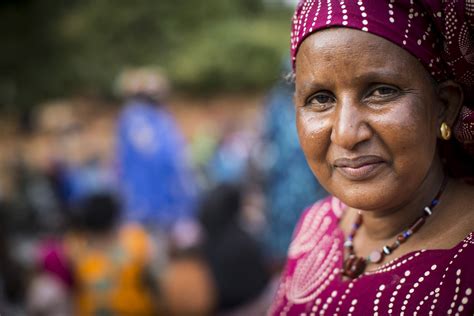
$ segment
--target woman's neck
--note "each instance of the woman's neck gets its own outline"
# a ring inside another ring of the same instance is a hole
[[[360,210],[363,217],[363,223],[360,229],[360,233],[366,236],[373,241],[382,240],[388,240],[393,238],[399,234],[409,226],[415,220],[422,215],[424,207],[429,205],[438,193],[442,185],[444,177],[444,173],[441,164],[435,163],[433,168],[430,171],[418,190],[414,192],[411,199],[392,208],[366,211]],[[438,205],[434,211],[434,215],[443,205]],[[442,204],[443,196],[441,196],[440,204]]]

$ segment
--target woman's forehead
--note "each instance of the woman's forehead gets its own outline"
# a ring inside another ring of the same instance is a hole
[[[394,75],[400,72],[413,71],[413,70],[426,72],[421,63],[413,56],[401,48],[385,39],[375,35],[361,31],[347,28],[332,28],[317,32],[311,35],[304,40],[298,52],[296,60],[296,74],[303,72],[318,72],[335,70],[356,71],[362,73],[352,74],[357,76],[380,72],[386,75]]]
[[[340,55],[347,54],[351,56],[362,56],[377,57],[380,55],[390,55],[404,57],[409,54],[396,45],[385,39],[373,34],[353,29],[338,27],[323,30],[312,34],[303,41],[297,55],[296,62],[299,59],[301,51],[314,51],[326,57],[336,54]]]

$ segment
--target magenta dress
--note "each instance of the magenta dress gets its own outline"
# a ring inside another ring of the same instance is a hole
[[[428,250],[424,249],[406,254],[387,263],[375,270],[366,272],[354,280],[342,280],[341,273],[344,256],[344,236],[338,225],[345,206],[336,198],[329,197],[316,203],[304,213],[297,227],[294,238],[289,249],[287,265],[285,269],[269,315],[447,315],[474,315],[474,236],[472,232],[453,248],[449,249]]]

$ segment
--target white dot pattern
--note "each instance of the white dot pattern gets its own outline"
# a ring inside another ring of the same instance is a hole
[[[336,25],[351,26],[364,31],[371,31],[371,19],[377,20],[379,15],[368,15],[368,6],[374,7],[383,19],[380,23],[384,23],[388,26],[393,25],[394,30],[391,35],[380,33],[380,30],[374,30],[375,33],[386,37],[400,34],[401,38],[390,38],[416,55],[420,46],[433,48],[432,56],[420,57],[421,62],[428,68],[430,73],[438,78],[446,77],[443,65],[448,64],[453,76],[459,79],[467,80],[470,85],[474,85],[472,73],[466,75],[472,68],[458,66],[459,63],[473,63],[474,56],[472,28],[474,24],[474,0],[465,0],[465,11],[467,17],[472,17],[470,23],[460,21],[458,0],[443,2],[442,10],[432,8],[434,12],[426,12],[424,7],[420,6],[418,2],[412,0],[382,1],[377,5],[373,3],[366,4],[363,0],[355,0],[349,4],[344,1],[326,0],[306,0],[301,2],[294,15],[291,37],[292,59],[296,60],[295,53],[301,41],[309,33],[328,25]],[[444,39],[444,64],[441,60],[437,61],[435,57],[440,55],[441,39]],[[318,22],[321,13],[324,18]],[[444,37],[439,37],[440,31]],[[462,74],[457,69],[463,69]]]
[[[384,315],[388,314],[399,315],[430,315],[463,314],[474,309],[473,289],[474,285],[474,274],[471,270],[471,263],[474,256],[474,232],[470,234],[454,248],[445,250],[429,250],[423,249],[392,260],[373,271],[367,272],[353,280],[345,281],[341,279],[341,273],[343,245],[343,235],[337,226],[338,218],[332,210],[332,205],[337,205],[336,209],[342,205],[336,198],[330,198],[316,204],[304,215],[289,252],[294,255],[289,262],[276,295],[275,301],[270,311],[270,315]],[[307,247],[309,235],[318,236],[318,243],[311,243],[312,248]],[[338,210],[338,215],[342,215]],[[432,256],[436,252],[436,257]]]

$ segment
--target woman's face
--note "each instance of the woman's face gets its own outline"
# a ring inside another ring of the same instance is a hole
[[[325,188],[349,206],[365,210],[388,209],[395,208],[410,200],[430,174],[440,168],[435,168],[436,142],[441,105],[429,76],[419,61],[402,49],[386,40],[365,32],[344,28],[335,28],[316,32],[303,41],[298,52],[296,62],[296,86],[295,99],[298,132],[301,145],[311,169]]]

